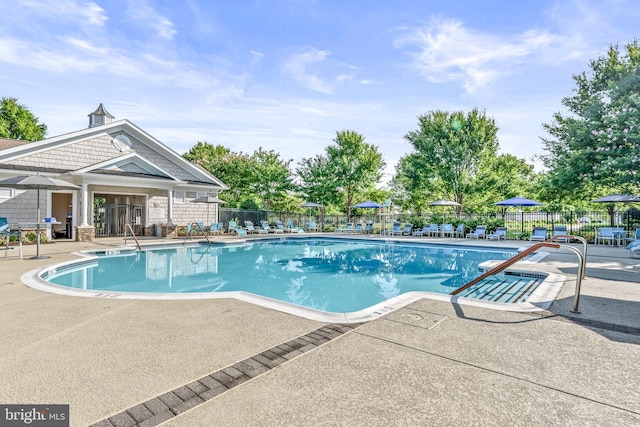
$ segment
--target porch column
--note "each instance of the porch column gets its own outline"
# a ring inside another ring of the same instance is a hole
[[[167,225],[173,225],[172,217],[173,201],[173,191],[174,190],[170,189],[167,192],[168,203],[167,204]]]
[[[82,204],[81,212],[82,216],[81,221],[81,226],[88,226],[88,209],[89,205],[88,200],[88,184],[84,182],[83,181],[81,190],[82,192],[81,196]]]

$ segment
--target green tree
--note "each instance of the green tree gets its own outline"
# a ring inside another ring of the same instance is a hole
[[[286,160],[281,159],[279,154],[272,150],[266,151],[260,147],[251,157],[252,162],[250,190],[260,198],[263,208],[268,210],[273,209],[280,209],[286,198],[287,193],[293,189],[293,179],[290,167],[291,160]]]
[[[348,130],[336,132],[335,145],[331,145],[326,148],[327,156],[327,162],[330,173],[334,174],[335,182],[334,187],[327,190],[342,194],[343,201],[347,214],[347,220],[350,220],[352,207],[358,193],[371,189],[380,181],[385,163],[376,146],[366,143],[363,136],[354,131]]]
[[[320,221],[324,226],[324,216],[326,208],[337,201],[336,193],[338,187],[337,180],[330,166],[327,156],[321,155],[316,155],[315,157],[307,158],[303,158],[299,163],[296,169],[296,173],[299,178],[299,189],[305,196],[307,201],[321,204],[320,213]]]
[[[415,151],[407,157],[410,166],[405,166],[425,190],[441,198],[451,199],[463,205],[466,201],[466,197],[473,193],[478,178],[484,167],[492,162],[498,150],[497,127],[493,119],[476,109],[468,113],[458,112],[433,111],[419,117],[419,128],[406,134],[405,139],[413,145]],[[414,186],[416,181],[412,181]]]
[[[253,178],[253,172],[254,168],[253,159],[248,155],[241,152],[237,153],[231,151],[230,149],[220,145],[215,146],[206,142],[196,142],[198,143],[182,156],[195,164],[199,165],[229,186],[231,188],[224,194],[224,199],[227,203],[226,207],[238,207],[243,200],[253,197],[249,188]]]
[[[45,138],[47,131],[47,126],[39,122],[38,118],[32,114],[30,110],[25,106],[18,103],[16,98],[4,97],[0,99],[0,137],[28,141],[38,141]]]
[[[640,47],[634,40],[621,51],[617,46],[610,46],[606,54],[589,62],[589,71],[572,76],[576,85],[573,95],[562,99],[562,103],[568,110],[567,114],[559,113],[554,114],[552,122],[543,126],[551,137],[542,138],[547,154],[540,156],[548,170],[544,184],[546,195],[561,200],[584,200],[611,192],[637,193],[640,183]]]
[[[481,206],[490,207],[493,212],[496,207],[494,203],[501,200],[518,196],[535,197],[538,176],[534,171],[533,165],[527,163],[525,160],[510,154],[501,154],[496,157],[490,162],[483,166],[482,170],[477,179],[475,185],[475,189],[471,197],[475,206]],[[503,218],[507,208],[501,208]]]

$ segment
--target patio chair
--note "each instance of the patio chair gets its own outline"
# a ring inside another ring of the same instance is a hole
[[[413,224],[411,223],[406,223],[401,233],[401,235],[407,235],[407,236],[411,235],[412,230],[413,228]]]
[[[0,217],[0,235],[4,240],[6,244],[5,253],[5,257],[7,257],[8,251],[13,248],[10,248],[10,244],[11,236],[18,236],[18,240],[20,244],[20,253],[22,253],[22,248],[21,244],[22,244],[20,237],[21,234],[19,230],[11,231],[11,230],[6,217]]]
[[[441,227],[441,231],[442,237],[447,237],[447,235],[448,235],[453,238],[456,231],[454,229],[452,224],[443,224]]]
[[[636,241],[640,241],[640,228],[636,228],[635,233],[624,238],[626,243],[630,243]]]
[[[284,225],[281,220],[276,220],[275,223],[277,231],[275,232],[280,233],[284,233],[285,229]]]
[[[461,238],[465,237],[465,227],[463,223],[459,223],[456,228],[454,233],[454,237],[458,237]]]
[[[262,228],[262,230],[266,231],[268,233],[276,233],[283,232],[275,228],[275,229],[270,226],[268,222],[269,221],[260,221]]]
[[[401,229],[401,225],[403,225],[399,222],[394,222],[391,232],[392,235],[402,235],[403,230]]]
[[[497,227],[495,233],[491,233],[486,235],[486,239],[493,240],[499,240],[506,239],[507,231],[506,227]]]
[[[475,239],[484,238],[486,237],[486,229],[487,227],[483,225],[478,225],[475,230],[474,232],[468,233],[466,234],[466,238],[471,238]]]
[[[530,241],[539,241],[543,242],[546,241],[547,237],[547,228],[545,227],[534,227],[533,231],[530,236]]]
[[[354,233],[362,233],[363,231],[363,224],[361,223],[357,223],[356,222],[355,227],[353,230]]]
[[[565,225],[554,225],[553,229],[553,233],[552,236],[567,235],[568,235],[567,226]],[[555,241],[561,242],[568,243],[569,239],[567,238],[560,238]]]
[[[347,233],[351,232],[353,227],[353,223],[346,223],[344,227],[338,229],[338,231],[342,232],[343,233]]]
[[[312,231],[317,232],[318,230],[318,228],[315,222],[316,221],[308,221],[306,225],[307,232],[308,231]]]
[[[371,234],[373,231],[373,222],[370,222],[370,221],[366,223],[364,229],[363,228],[363,233],[367,234]]]
[[[421,230],[419,229],[412,232],[412,235],[415,236],[424,236],[425,234],[429,235],[430,227],[428,224],[425,224]]]
[[[292,220],[288,220],[287,222],[286,229],[288,231],[291,233],[304,233],[304,230],[301,228],[295,225],[294,224]]]
[[[268,230],[261,229],[257,229],[252,222],[253,221],[244,221],[245,225],[246,231],[249,234],[255,234],[253,233],[260,234],[266,234]]]
[[[228,233],[231,233],[232,231],[236,231],[237,225],[238,224],[234,221],[229,221],[228,226]]]
[[[218,234],[218,235],[222,235],[223,229],[223,224],[221,223],[211,223],[211,225],[209,231],[211,235]]]
[[[432,223],[429,227],[429,235],[435,237],[439,237],[440,233],[440,230],[438,224]]]

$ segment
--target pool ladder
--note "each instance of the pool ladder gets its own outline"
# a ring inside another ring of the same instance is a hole
[[[133,230],[130,224],[129,223],[125,223],[124,232],[124,236],[125,246],[127,242],[127,230],[129,230],[131,235],[133,238],[137,246],[139,251],[141,251],[141,247]]]
[[[581,283],[585,275],[586,259],[586,241],[582,238],[578,236],[563,235],[559,235],[553,237],[547,241],[534,244],[515,256],[505,261],[452,292],[451,295],[457,295],[484,280],[493,275],[497,274],[541,248],[546,247],[558,249],[567,249],[575,253],[579,260],[578,269],[578,273],[576,277],[576,287],[573,305],[572,313],[580,313],[579,308],[579,302]],[[584,254],[575,248],[567,245],[563,245],[553,242],[561,239],[574,239],[581,240],[584,245]]]

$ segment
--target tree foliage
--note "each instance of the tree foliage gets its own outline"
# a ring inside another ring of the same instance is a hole
[[[261,147],[250,155],[242,152],[233,152],[229,149],[220,145],[214,146],[206,142],[199,142],[182,156],[188,160],[199,165],[221,180],[230,187],[224,198],[229,207],[252,206],[267,209],[277,210],[290,205],[288,193],[293,189],[293,180],[290,165],[291,160],[283,161],[275,151],[265,151]]]
[[[335,145],[330,145],[326,148],[328,169],[334,175],[335,193],[342,195],[342,205],[346,210],[348,222],[350,220],[352,207],[355,203],[358,193],[372,189],[380,181],[385,163],[376,146],[366,143],[363,136],[354,131],[344,130],[336,133],[334,140]]]
[[[413,145],[415,151],[402,160],[402,172],[408,175],[398,178],[411,184],[407,192],[417,198],[416,191],[424,191],[428,196],[450,199],[462,205],[473,192],[480,173],[491,162],[498,150],[497,127],[493,119],[476,109],[468,113],[458,112],[433,111],[419,117],[419,128],[406,134],[405,139]]]
[[[45,138],[47,131],[47,126],[39,122],[38,118],[32,114],[26,106],[19,104],[16,98],[4,97],[0,101],[0,137],[29,141],[38,141]]]
[[[551,137],[543,139],[547,154],[540,156],[549,170],[545,183],[546,193],[561,199],[578,198],[586,199],[612,192],[637,193],[640,183],[640,47],[636,40],[621,49],[616,46],[610,46],[606,54],[589,62],[589,71],[573,76],[576,85],[573,95],[563,99],[562,103],[568,110],[568,114],[556,113],[551,123],[543,125]]]

